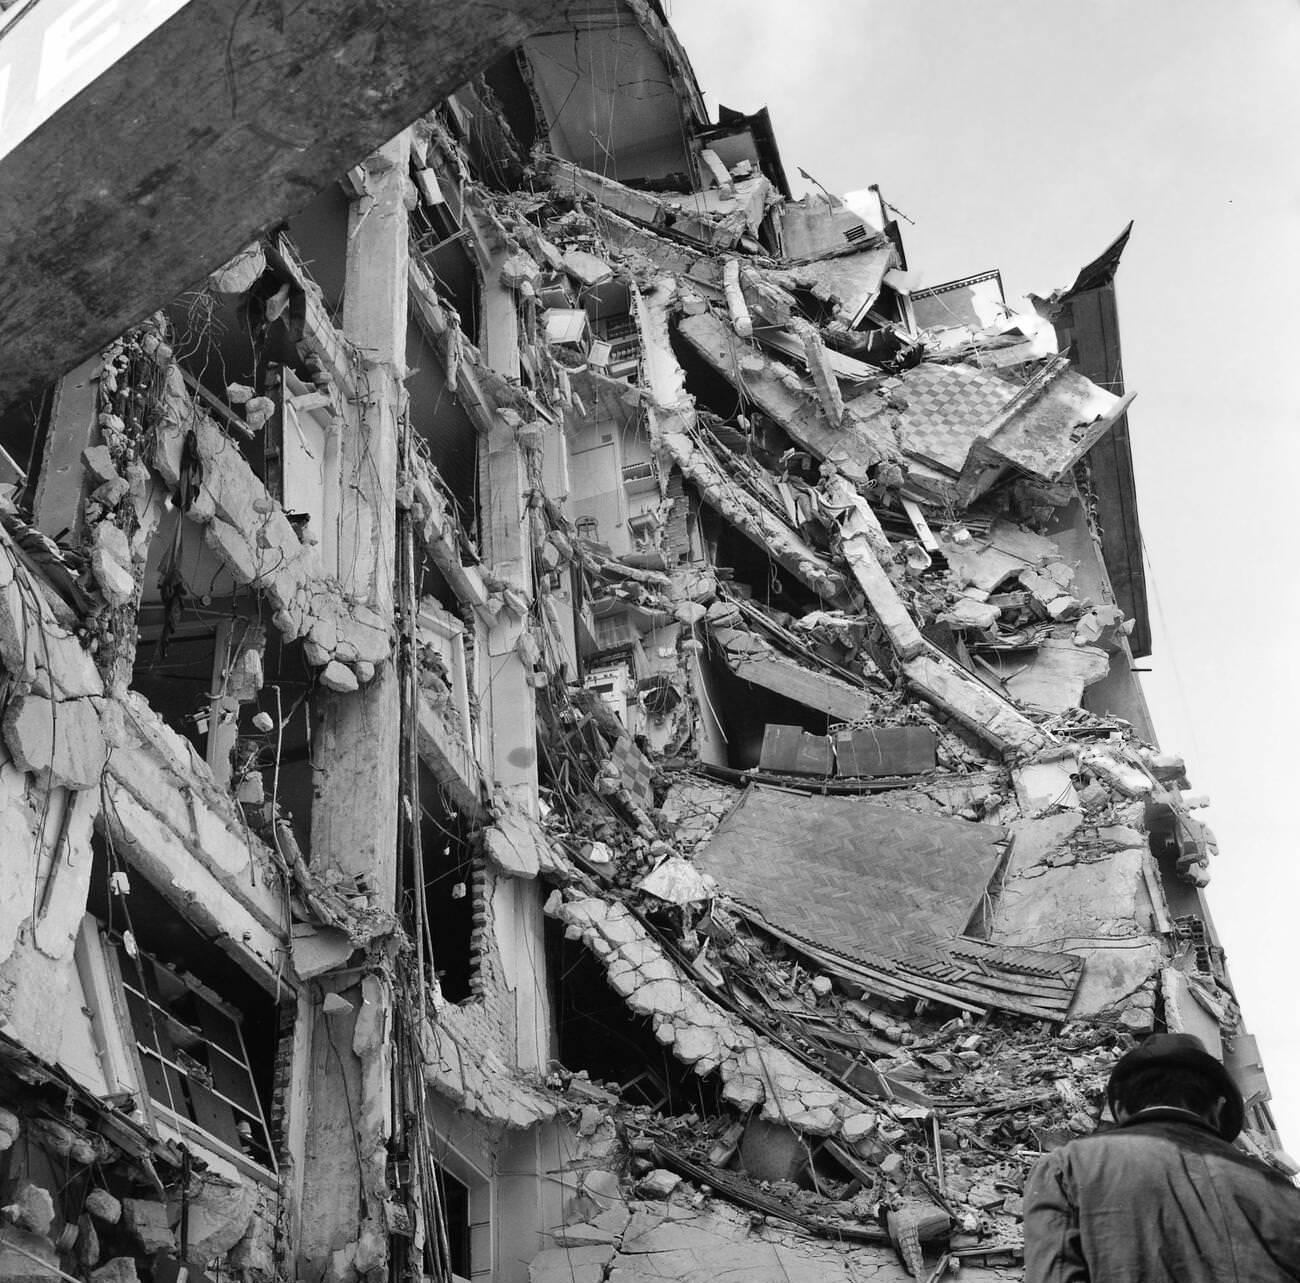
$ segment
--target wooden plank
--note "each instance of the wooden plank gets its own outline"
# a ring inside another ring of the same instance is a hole
[[[312,4],[232,6],[228,0],[191,0],[0,160],[0,385],[0,407],[52,380],[227,260],[266,227],[295,213],[321,189],[524,37],[560,7],[552,0],[507,0],[487,8],[470,0],[313,0]]]

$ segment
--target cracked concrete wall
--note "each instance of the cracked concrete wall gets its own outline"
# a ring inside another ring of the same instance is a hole
[[[1090,824],[1079,811],[1067,811],[1046,817],[1021,820],[1012,825],[1013,849],[993,918],[991,938],[999,944],[1064,950],[1085,959],[1083,977],[1070,1010],[1071,1017],[1110,1015],[1135,1032],[1151,1029],[1155,1013],[1155,981],[1166,955],[1160,937],[1143,925],[1140,916],[1148,898],[1143,865],[1149,858],[1145,833],[1128,823]],[[1126,819],[1141,821],[1139,807]]]
[[[103,681],[90,654],[82,646],[66,607],[55,608],[55,599],[23,565],[8,534],[0,530],[0,670],[9,681],[0,732],[21,768],[56,786],[84,789],[97,784],[107,755],[107,744],[98,722],[105,706]]]
[[[282,924],[287,920],[286,893],[269,852],[249,833],[233,800],[213,783],[209,770],[183,738],[170,731],[137,694],[108,695],[94,660],[54,600],[20,561],[6,533],[0,533],[0,675],[8,684],[0,733],[0,1013],[8,1032],[39,1056],[58,1063],[64,1022],[48,1018],[76,988],[73,949],[86,906],[92,863],[91,832],[98,818],[135,867],[265,985],[275,988],[286,961]]]
[[[0,742],[0,1029],[42,1058],[56,1064],[62,1048],[65,1024],[50,1013],[61,1012],[74,990],[73,950],[89,887],[91,826],[98,799],[96,792],[43,787],[14,761]]]
[[[430,1088],[459,1107],[493,1123],[512,1128],[525,1128],[554,1115],[555,1106],[539,1079],[516,1069],[515,1002],[506,966],[502,957],[498,926],[498,904],[493,889],[500,883],[515,880],[507,875],[488,868],[482,881],[482,897],[475,905],[476,923],[474,939],[479,952],[474,997],[453,1004],[436,995],[432,1017],[425,1024],[422,1040],[425,1079]]]

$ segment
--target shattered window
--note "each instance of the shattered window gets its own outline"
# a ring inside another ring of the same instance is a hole
[[[146,1088],[152,1101],[177,1118],[190,1121],[233,1150],[274,1171],[274,1156],[251,1070],[238,1013],[192,977],[175,972],[120,940],[116,945],[126,1003]]]

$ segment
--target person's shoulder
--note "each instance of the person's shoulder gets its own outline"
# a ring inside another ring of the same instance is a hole
[[[1123,1127],[1111,1126],[1069,1143],[1075,1145],[1109,1140],[1117,1144],[1137,1144],[1148,1146],[1155,1140],[1179,1150],[1195,1152],[1222,1165],[1218,1170],[1251,1174],[1275,1185],[1289,1197],[1300,1199],[1300,1191],[1291,1179],[1274,1167],[1206,1128],[1166,1119],[1155,1119],[1127,1124]]]
[[[1078,1163],[1088,1165],[1103,1160],[1103,1155],[1136,1147],[1151,1150],[1153,1142],[1169,1142],[1172,1146],[1177,1146],[1177,1137],[1167,1137],[1154,1128],[1140,1129],[1132,1126],[1120,1127],[1113,1123],[1102,1123],[1094,1132],[1076,1137],[1043,1154],[1038,1161],[1038,1165],[1067,1169]]]
[[[1116,1128],[1109,1124],[1104,1124],[1092,1133],[1075,1137],[1041,1154],[1035,1165],[1036,1169],[1047,1170],[1068,1168],[1076,1157],[1082,1157],[1097,1151],[1097,1147],[1116,1134]]]

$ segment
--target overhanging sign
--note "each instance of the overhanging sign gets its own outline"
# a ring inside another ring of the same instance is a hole
[[[0,32],[0,158],[14,149],[21,141],[161,24],[185,6],[188,0],[36,0],[16,14]]]

